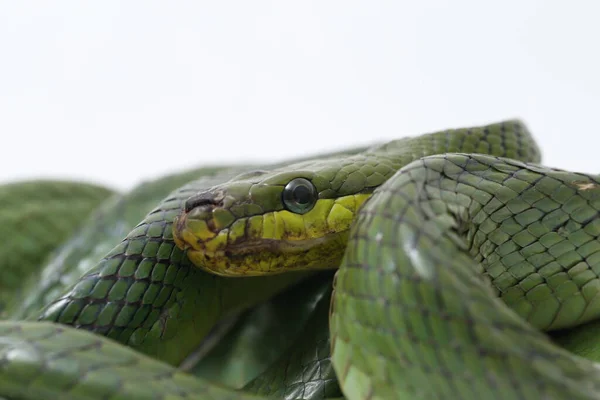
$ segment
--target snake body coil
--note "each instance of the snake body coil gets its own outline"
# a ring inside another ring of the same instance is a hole
[[[99,212],[28,281],[53,281],[37,294],[31,294],[7,308],[6,316],[25,320],[0,322],[0,397],[30,399],[192,399],[283,398],[319,398],[343,395],[349,399],[600,399],[600,371],[597,364],[557,346],[543,331],[560,330],[562,345],[595,360],[594,339],[573,340],[596,326],[577,328],[571,336],[563,331],[598,319],[600,282],[600,178],[541,167],[539,150],[520,121],[509,121],[477,128],[450,130],[399,140],[368,149],[247,171],[247,167],[194,172],[141,187],[136,195],[111,198]],[[243,392],[205,381],[207,367],[195,369],[200,378],[175,367],[189,364],[196,350],[212,340],[219,322],[258,305],[271,317],[288,293],[299,300],[289,323],[290,341],[272,334],[270,343],[289,352],[257,355],[250,364],[261,371],[244,372]],[[127,232],[126,238],[109,250],[99,245]],[[129,210],[134,197],[145,200],[145,207]],[[330,272],[312,272],[339,268],[332,285]],[[206,176],[177,188],[184,182],[202,174]],[[325,310],[331,295],[329,322]],[[158,207],[147,209],[162,197]]]

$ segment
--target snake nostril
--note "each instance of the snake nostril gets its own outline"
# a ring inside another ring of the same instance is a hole
[[[218,205],[218,201],[216,200],[214,195],[210,192],[202,192],[189,198],[185,203],[185,212],[188,212],[195,208],[203,206],[211,206]]]

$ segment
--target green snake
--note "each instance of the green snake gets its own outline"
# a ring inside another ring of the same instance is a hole
[[[0,226],[2,230],[0,290],[0,399],[252,399],[257,398],[444,399],[600,399],[600,353],[597,349],[600,311],[600,177],[539,166],[540,151],[523,124],[515,120],[480,127],[453,129],[278,165],[203,168],[144,183],[130,193],[118,194],[94,185],[65,182],[29,182],[0,186]]]

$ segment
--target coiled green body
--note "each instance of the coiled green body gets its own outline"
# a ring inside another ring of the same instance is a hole
[[[6,317],[30,320],[0,322],[0,395],[10,398],[111,399],[230,399],[269,395],[278,398],[319,398],[342,395],[351,399],[451,399],[600,398],[600,373],[596,364],[562,350],[540,331],[569,328],[598,318],[600,201],[598,177],[549,169],[525,163],[539,161],[539,150],[521,123],[512,121],[479,128],[452,130],[396,141],[357,153],[324,157],[289,165],[264,167],[264,172],[238,175],[249,168],[195,171],[144,185],[130,194],[110,199],[40,271],[23,278],[28,293]],[[258,332],[255,354],[238,358],[227,351],[245,340],[233,331],[224,338],[225,348],[207,349],[222,321],[279,294],[243,318],[238,327],[252,315],[265,317],[248,332]],[[303,214],[302,222],[285,208],[281,189],[298,176],[316,184],[319,205]],[[276,245],[256,245],[258,256],[244,242],[258,243],[269,233],[269,242],[301,240],[323,246],[330,234],[338,235],[325,251],[306,246],[291,255]],[[223,251],[223,258],[188,257],[188,252],[204,252],[204,240],[221,236],[246,252],[237,254],[216,245],[210,251]],[[252,365],[255,371],[226,372],[218,359]],[[235,221],[272,217],[272,229],[264,218],[259,229],[247,221],[248,230],[233,230]],[[219,277],[205,270],[227,275],[230,270],[269,275],[250,278]],[[221,214],[215,225],[206,214],[207,198]],[[312,268],[340,268],[332,286],[330,273],[313,274]],[[208,382],[203,376],[236,385],[243,393]],[[293,313],[275,311],[292,298],[297,300]],[[363,206],[351,207],[345,198],[366,197]],[[198,347],[209,355],[196,364],[194,355]],[[189,373],[174,367],[194,365]],[[331,311],[328,322],[327,303],[331,295]],[[174,219],[187,216],[174,226]],[[569,335],[560,340],[569,345]]]

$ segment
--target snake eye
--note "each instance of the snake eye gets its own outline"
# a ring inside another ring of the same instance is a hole
[[[311,210],[314,206],[318,198],[316,187],[309,180],[302,178],[297,178],[290,181],[285,187],[283,191],[283,201],[286,208],[290,211],[299,214],[303,214]]]

